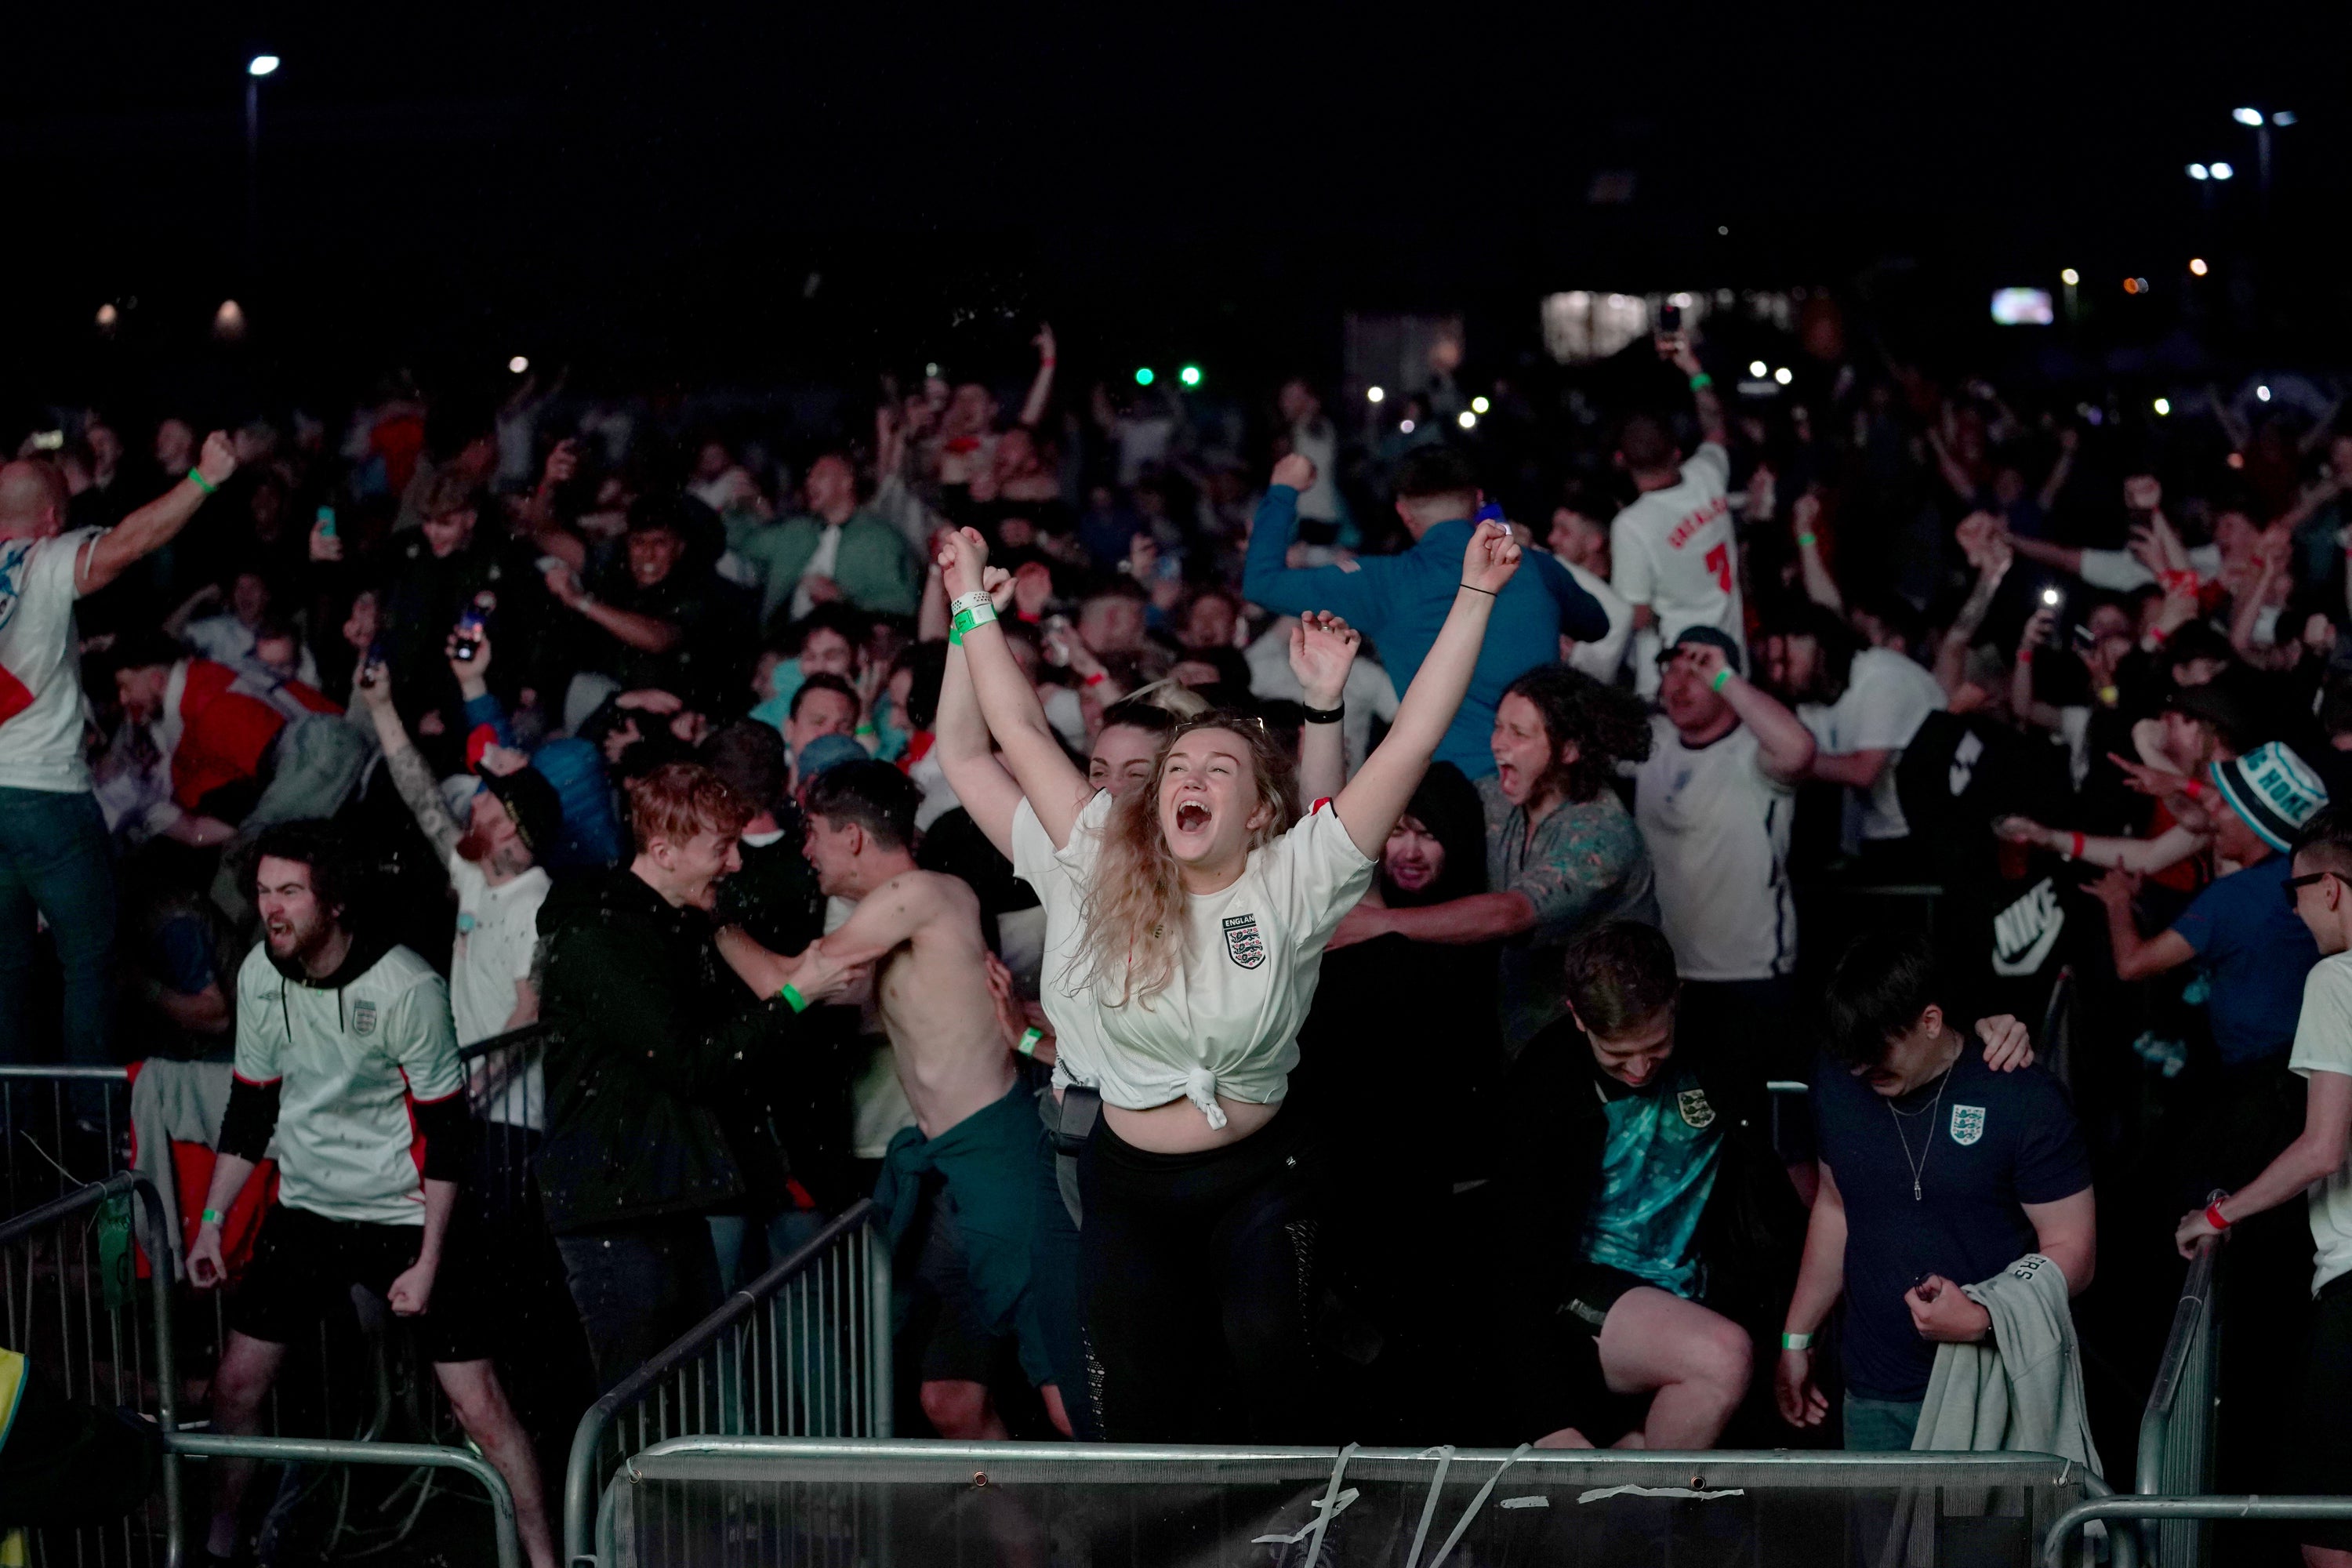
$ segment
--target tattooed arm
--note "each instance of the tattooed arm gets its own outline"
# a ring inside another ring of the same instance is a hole
[[[356,695],[369,710],[383,750],[386,767],[399,794],[434,848],[439,862],[444,868],[464,831],[447,807],[430,766],[413,743],[394,708],[388,670],[376,667],[372,683],[364,680],[355,686]]]

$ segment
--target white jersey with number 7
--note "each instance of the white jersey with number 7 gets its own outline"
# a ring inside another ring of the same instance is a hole
[[[1656,642],[1643,637],[1650,650],[1635,668],[1654,685],[1654,653],[1692,626],[1714,626],[1744,646],[1744,627],[1732,514],[1726,496],[1730,462],[1725,447],[1709,441],[1681,467],[1679,483],[1643,493],[1616,515],[1612,526],[1612,588],[1632,605],[1649,605],[1656,620]]]

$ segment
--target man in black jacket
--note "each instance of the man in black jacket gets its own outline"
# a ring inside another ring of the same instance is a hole
[[[546,1053],[547,1131],[537,1165],[544,1200],[604,1390],[609,1390],[717,1307],[721,1297],[707,1216],[744,1198],[742,1173],[713,1103],[739,1088],[748,1060],[796,1041],[801,1010],[845,988],[857,975],[810,947],[773,997],[740,1011],[710,940],[718,881],[741,866],[738,842],[751,808],[706,767],[667,763],[628,784],[635,856],[631,865],[551,892],[539,917],[546,955],[541,1016],[552,1033]]]
[[[1785,1299],[1802,1238],[1805,1215],[1770,1144],[1769,1105],[1757,1074],[1736,1062],[1737,1041],[1675,1041],[1677,965],[1666,938],[1649,925],[1612,921],[1580,939],[1567,956],[1569,1016],[1532,1038],[1515,1068],[1503,1101],[1511,1108],[1503,1143],[1514,1163],[1502,1186],[1519,1233],[1510,1239],[1514,1286],[1528,1327],[1518,1350],[1530,1416],[1552,1428],[1538,1446],[1570,1447],[1612,1440],[1654,1449],[1703,1449],[1714,1445],[1747,1393],[1756,1355],[1746,1322],[1770,1321]]]

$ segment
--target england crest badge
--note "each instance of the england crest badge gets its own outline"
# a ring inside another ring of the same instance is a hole
[[[362,1037],[374,1034],[377,1023],[377,1005],[373,1000],[360,1000],[353,1003],[352,1010],[352,1027],[354,1035]]]
[[[1950,1135],[1954,1142],[1962,1146],[1969,1146],[1979,1142],[1985,1132],[1986,1110],[1983,1107],[1956,1103],[1951,1115]]]
[[[1692,1089],[1679,1092],[1676,1098],[1677,1109],[1685,1123],[1695,1130],[1704,1130],[1712,1124],[1717,1115],[1703,1089]]]
[[[1237,965],[1246,970],[1254,970],[1263,965],[1267,955],[1254,913],[1223,919],[1222,925],[1229,957]]]

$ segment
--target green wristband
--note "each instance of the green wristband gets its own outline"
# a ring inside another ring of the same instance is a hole
[[[1727,667],[1718,671],[1711,683],[1711,690],[1719,694],[1732,678],[1734,671]]]
[[[777,994],[777,999],[785,1002],[795,1015],[803,1012],[810,1004],[793,984],[787,983],[782,985]]]
[[[1688,384],[1694,392],[1711,388],[1714,384],[1711,375],[1703,371],[1691,375]]]
[[[201,1223],[215,1225],[224,1224],[226,1216],[222,1211],[206,1207],[201,1213]]]
[[[1818,541],[1815,533],[1808,531],[1801,533],[1797,536],[1797,543],[1800,548],[1811,548],[1816,545]]]
[[[1784,1331],[1781,1337],[1781,1348],[1785,1350],[1809,1350],[1811,1346],[1814,1336],[1811,1332],[1800,1333]]]
[[[983,605],[979,607],[957,612],[951,623],[951,635],[961,640],[961,635],[967,635],[980,626],[994,622],[998,618],[992,606]]]
[[[197,469],[192,468],[185,476],[207,497],[217,493],[218,486],[206,479]]]

